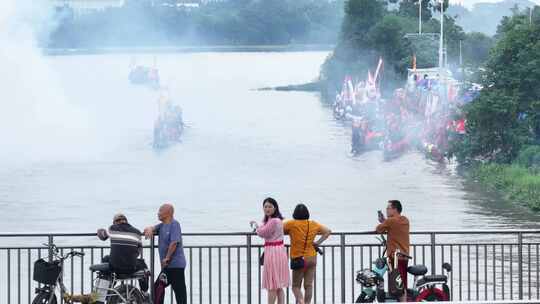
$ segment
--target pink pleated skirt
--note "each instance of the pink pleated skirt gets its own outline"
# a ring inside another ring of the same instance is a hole
[[[265,246],[264,251],[264,263],[263,270],[262,285],[263,289],[270,290],[274,290],[290,286],[290,275],[288,267],[288,257],[284,245],[280,245],[278,246]]]

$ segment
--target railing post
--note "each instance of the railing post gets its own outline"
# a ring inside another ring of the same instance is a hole
[[[346,280],[345,267],[346,269],[345,262],[345,234],[341,233],[343,234],[340,234],[340,246],[341,266],[340,264],[341,272],[341,303],[346,303],[346,290],[345,288],[346,284]]]
[[[435,275],[436,271],[436,250],[435,246],[436,240],[436,236],[434,232],[430,233],[431,254],[431,271],[432,275]]]
[[[155,237],[153,234],[150,238],[150,298],[154,300],[154,292],[155,272],[154,274],[155,268]]]
[[[248,233],[246,236],[247,260],[247,304],[251,304],[252,298],[252,281],[251,283],[252,278],[251,277],[252,267],[251,262],[252,264],[251,252],[252,254],[252,238],[251,234]]]
[[[518,285],[519,291],[518,290],[519,299],[522,300],[523,298],[523,249],[523,236],[522,232],[519,232],[518,235],[518,281],[519,287]]]
[[[53,235],[49,235],[48,238],[48,261],[51,262],[53,261],[53,252],[52,245],[54,244],[54,240]]]

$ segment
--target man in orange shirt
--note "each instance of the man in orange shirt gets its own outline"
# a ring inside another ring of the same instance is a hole
[[[401,215],[402,211],[402,206],[400,201],[396,200],[390,200],[386,209],[387,217],[386,220],[382,214],[379,215],[379,220],[380,224],[375,228],[378,233],[387,233],[388,237],[387,246],[387,254],[388,260],[391,266],[397,268],[400,274],[404,287],[404,293],[401,298],[401,302],[407,302],[407,297],[406,293],[407,287],[407,269],[408,259],[404,257],[398,257],[398,265],[394,265],[394,255],[398,249],[403,254],[409,255],[410,237],[410,228],[409,221],[406,216]]]

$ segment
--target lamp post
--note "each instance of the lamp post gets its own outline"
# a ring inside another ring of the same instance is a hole
[[[423,34],[422,33],[422,0],[419,0],[419,35]]]
[[[444,38],[444,0],[439,0],[441,7],[440,26],[439,46],[439,67],[441,73],[442,71],[443,65],[444,63],[443,54],[444,42],[443,44]]]
[[[444,63],[444,50],[443,52],[444,44],[444,0],[439,0],[441,13],[440,18],[440,25],[439,58],[439,94],[440,102],[442,102],[443,106],[446,107],[446,79]]]

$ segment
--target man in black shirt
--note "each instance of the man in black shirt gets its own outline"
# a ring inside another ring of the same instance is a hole
[[[137,259],[141,252],[142,248],[141,232],[129,224],[125,215],[121,214],[116,214],[113,219],[113,225],[109,227],[108,231],[104,229],[99,229],[97,234],[100,239],[104,241],[110,238],[111,242],[111,249],[109,258],[104,257],[104,262],[109,262],[113,271],[120,274],[130,274],[134,272],[138,269],[137,264]]]

